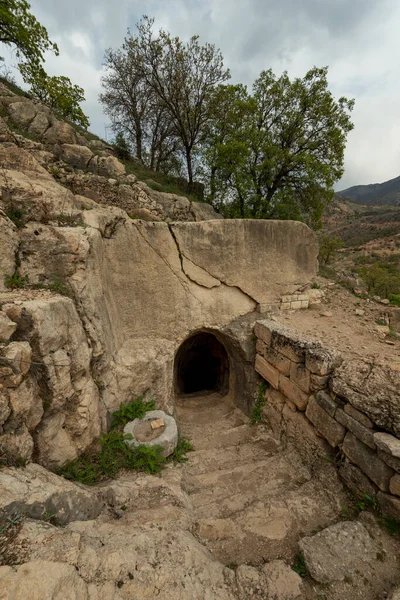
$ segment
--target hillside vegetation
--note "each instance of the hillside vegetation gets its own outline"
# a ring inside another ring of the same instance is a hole
[[[396,205],[400,206],[400,176],[397,177],[382,183],[366,185],[361,185],[353,186],[337,193],[338,195],[343,196],[359,204],[368,205]]]

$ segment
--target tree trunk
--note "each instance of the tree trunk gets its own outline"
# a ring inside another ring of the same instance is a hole
[[[186,153],[187,168],[188,174],[188,184],[189,190],[192,188],[193,180],[192,157],[191,154],[191,149],[186,147],[185,149]]]
[[[140,127],[136,127],[136,155],[138,159],[142,162],[143,162],[142,157],[142,132]]]

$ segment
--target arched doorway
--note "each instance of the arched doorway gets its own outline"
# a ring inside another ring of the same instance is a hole
[[[174,373],[176,393],[181,396],[191,394],[199,395],[216,392],[222,395],[227,394],[229,389],[230,369],[228,354],[222,342],[212,333],[203,331],[193,335],[183,342],[176,355]]]

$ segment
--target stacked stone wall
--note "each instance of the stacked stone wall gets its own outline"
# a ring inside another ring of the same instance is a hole
[[[383,511],[400,520],[400,440],[393,428],[383,429],[382,422],[390,422],[385,413],[390,406],[390,412],[395,413],[395,406],[400,404],[400,393],[389,376],[386,390],[379,389],[380,398],[372,392],[366,399],[364,411],[360,405],[362,390],[356,388],[354,381],[343,381],[343,373],[347,372],[343,359],[337,352],[323,347],[320,343],[302,338],[295,332],[273,321],[257,321],[254,331],[257,339],[255,369],[270,386],[265,395],[263,419],[268,422],[277,438],[294,442],[304,459],[314,466],[320,458],[334,462],[343,481],[359,498],[367,494],[376,500]],[[353,391],[347,397],[342,393],[345,388]],[[372,366],[365,364],[366,378]]]

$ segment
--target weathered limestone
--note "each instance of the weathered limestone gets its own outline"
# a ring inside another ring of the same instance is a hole
[[[335,524],[312,537],[303,538],[299,544],[304,556],[307,567],[312,577],[317,581],[323,583],[339,582],[352,577],[358,572],[365,573],[376,565],[376,555],[380,548],[378,544],[372,539],[368,532],[360,523],[350,522],[344,522]]]
[[[124,433],[132,436],[132,439],[127,439],[126,442],[128,446],[135,447],[142,445],[149,447],[160,446],[162,456],[167,457],[173,453],[178,443],[178,431],[175,419],[171,416],[162,411],[155,410],[147,412],[145,416],[141,419],[136,419],[127,423],[124,428]],[[139,426],[149,421],[155,420],[159,419],[165,424],[160,435],[149,441],[141,441],[137,439],[136,431]]]
[[[331,417],[323,410],[314,397],[311,397],[308,403],[306,413],[307,418],[314,424],[317,429],[328,441],[332,447],[336,447],[343,441],[346,432],[345,428]]]
[[[342,454],[343,460],[338,469],[339,476],[358,497],[363,498],[365,494],[381,498],[380,502],[390,514],[400,514],[400,440],[389,432],[376,431],[376,427],[397,428],[398,406],[398,373],[388,366],[372,365],[359,361],[343,362],[339,355],[324,348],[318,342],[301,338],[298,333],[273,320],[256,322],[254,329],[256,337],[256,371],[275,387],[278,380],[279,395],[274,389],[266,393],[262,416],[269,424],[277,438],[291,440],[308,464],[313,464],[320,453],[316,444],[311,442],[316,450],[316,457],[308,449],[310,440],[318,434],[329,442],[330,446]],[[387,382],[383,380],[384,373],[388,373]],[[302,416],[296,409],[306,411]],[[287,377],[281,372],[286,369]]]
[[[390,478],[394,475],[394,471],[382,461],[379,458],[376,453],[360,441],[351,433],[347,433],[346,437],[343,444],[343,451],[349,459],[360,467],[363,472],[367,474],[370,479],[383,491],[389,491]]]
[[[75,520],[81,521],[96,518],[100,513],[104,504],[92,493],[75,484],[55,475],[37,464],[33,463],[24,468],[3,468],[0,472],[0,516],[4,517],[19,514],[25,514],[35,519],[46,519],[50,514],[57,525],[64,525]]]

